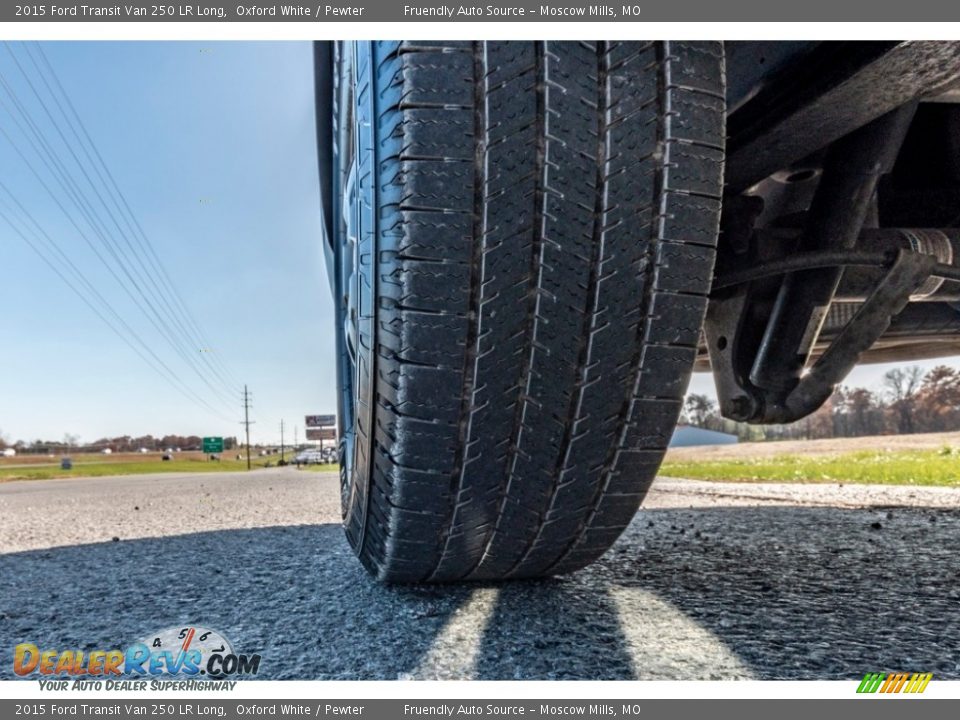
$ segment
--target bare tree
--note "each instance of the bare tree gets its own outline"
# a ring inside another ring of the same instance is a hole
[[[878,408],[873,393],[864,388],[853,388],[847,393],[846,404],[852,420],[852,434],[856,436],[871,435],[876,434],[881,428],[881,423],[877,420]]]
[[[73,445],[75,445],[80,441],[80,436],[76,434],[69,433],[65,433],[63,437],[63,441],[67,448],[67,452],[69,453]]]
[[[693,393],[687,396],[684,405],[683,411],[689,423],[694,426],[703,428],[707,427],[709,421],[715,417],[716,409],[716,404],[710,398],[705,395]]]
[[[902,434],[909,434],[915,432],[914,413],[917,395],[922,383],[923,371],[919,366],[910,366],[906,368],[896,368],[887,372],[883,377],[882,383],[889,399],[890,408],[894,411],[896,419],[898,432]]]
[[[896,368],[889,371],[883,376],[883,386],[890,394],[892,400],[908,399],[914,396],[921,386],[923,378],[923,370],[918,366],[910,366],[906,368]]]

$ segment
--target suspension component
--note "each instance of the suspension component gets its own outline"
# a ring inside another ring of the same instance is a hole
[[[876,341],[911,297],[933,297],[945,290],[953,291],[960,272],[952,264],[955,253],[949,236],[928,231],[861,232],[868,218],[875,218],[878,179],[891,170],[917,107],[911,102],[871,122],[831,145],[823,159],[820,179],[800,230],[757,230],[746,244],[731,246],[717,258],[717,277],[703,328],[723,415],[752,423],[790,422],[814,411],[867,348]],[[832,303],[840,297],[864,300],[860,308],[812,369],[807,367]]]
[[[862,231],[851,248],[794,254],[733,271],[723,272],[716,278],[705,330],[722,410],[727,417],[753,423],[783,423],[795,421],[816,410],[828,398],[838,384],[889,327],[892,320],[910,302],[954,302],[960,295],[960,229],[870,229]],[[803,369],[798,379],[784,393],[754,385],[747,371],[755,365],[748,349],[758,347],[759,335],[750,313],[763,312],[762,288],[778,278],[815,272],[842,275],[831,301],[858,303],[859,307],[812,367]],[[780,249],[796,244],[797,231],[761,229],[753,234],[753,244]],[[754,283],[762,287],[759,293],[750,294]]]
[[[930,278],[909,298],[911,302],[960,302],[960,229],[908,229],[885,228],[862,230],[854,248],[850,250],[812,252],[792,255],[778,259],[769,259],[759,265],[724,273],[716,278],[713,285],[715,298],[729,289],[762,279],[783,276],[789,273],[827,268],[843,270],[843,274],[833,300],[839,302],[862,302],[874,289],[901,250],[934,256],[937,261]],[[799,233],[794,230],[766,229],[754,232],[753,239],[759,245],[770,247],[794,246]]]
[[[911,103],[881,117],[837,142],[827,154],[821,179],[813,199],[806,224],[795,251],[800,253],[807,251],[849,250],[854,247],[874,197],[879,177],[891,169],[916,109],[916,103]],[[785,277],[779,290],[749,374],[751,385],[767,393],[782,395],[796,388],[841,279],[842,268],[827,268],[811,272],[793,273]]]
[[[914,294],[928,282],[938,259],[932,255],[901,250],[887,273],[825,352],[801,378],[795,387],[782,398],[767,396],[759,406],[756,421],[767,423],[788,423],[798,420],[815,411],[830,397],[836,387],[859,361],[860,356],[870,348],[889,326],[893,316],[900,312]]]

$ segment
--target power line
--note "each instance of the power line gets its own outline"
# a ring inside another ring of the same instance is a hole
[[[58,135],[94,193],[120,233],[142,270],[138,272],[132,265],[126,253],[117,241],[93,205],[30,115],[1,71],[0,82],[20,114],[37,139],[56,170],[47,163],[48,167],[81,213],[134,289],[140,300],[117,278],[128,294],[154,326],[198,376],[223,401],[227,400],[200,369],[181,339],[168,324],[164,313],[159,310],[141,285],[144,276],[149,274],[129,240],[124,234],[116,217],[107,205],[90,176],[47,107],[29,76],[19,62],[9,45],[5,42],[5,47],[20,70]],[[17,118],[5,107],[15,122]],[[26,136],[22,126],[17,123],[21,131]],[[136,281],[135,274],[141,278],[141,282]]]
[[[208,335],[187,307],[160,258],[132,210],[125,196],[113,176],[87,129],[40,43],[33,42],[38,54],[60,92],[72,115],[72,121],[68,117],[31,52],[28,44],[24,44],[24,48],[68,123],[75,136],[78,126],[110,184],[108,188],[98,171],[98,175],[106,188],[112,189],[122,206],[121,214],[128,226],[137,231],[132,233],[139,246],[151,256],[152,267],[159,269],[159,276],[168,293],[167,297],[172,299],[188,325],[193,330],[198,346],[208,348],[213,346],[206,339]],[[239,387],[240,382],[218,355],[214,354],[213,358],[224,374],[228,376],[234,387]],[[89,159],[85,144],[80,142],[81,147]],[[91,158],[91,163],[96,170],[97,166]],[[111,197],[117,205],[116,200],[111,193]]]
[[[198,403],[208,410],[226,419],[226,417],[190,390],[166,364],[150,348],[116,312],[96,290],[82,274],[76,273],[82,281],[105,306],[124,328],[124,332],[120,331],[89,298],[60,268],[57,263],[51,260],[13,221],[10,215],[0,209],[0,216],[13,230],[94,313],[100,319],[126,344],[153,369],[171,384],[174,388],[188,399]],[[10,195],[14,201],[36,226],[36,221],[20,205],[16,198]],[[146,354],[130,341],[130,336],[146,349]],[[48,235],[47,238],[55,248],[58,254],[64,255]],[[66,264],[76,271],[75,266],[64,256]],[[2,208],[10,208],[4,201]],[[0,183],[4,190],[9,194],[9,190]],[[155,364],[148,355],[153,357]]]
[[[23,45],[24,52],[36,68],[38,76],[66,122],[67,127],[79,146],[100,183],[141,251],[137,251],[96,188],[57,125],[55,120],[13,52],[9,43],[5,43],[7,50],[21,71],[50,120],[53,124],[99,200],[110,216],[138,264],[143,275],[151,285],[160,304],[167,306],[163,317],[169,317],[187,339],[187,343],[195,343],[202,350],[205,346],[202,338],[195,340],[181,319],[162,283],[156,281],[156,273],[150,270],[156,266],[162,267],[157,257],[154,261],[145,257],[144,247],[114,193],[119,191],[114,181],[112,190],[103,176],[105,171],[109,175],[109,170],[84,128],[84,133],[100,164],[96,163],[83,140],[77,132],[77,126],[83,123],[75,109],[72,121],[64,109],[63,105],[27,44]],[[205,355],[200,356],[229,392],[235,389],[211,363]],[[51,65],[47,62],[48,67],[66,101],[70,103],[69,97],[57,79]],[[42,48],[37,44],[38,48],[42,54]]]
[[[111,201],[139,247],[141,252],[131,243],[117,218],[106,202],[45,103],[11,48],[7,45],[8,51],[27,81],[57,133],[126,244],[139,269],[132,265],[127,254],[117,242],[93,205],[30,115],[5,77],[0,72],[0,82],[23,121],[0,99],[0,103],[53,178],[80,213],[136,292],[132,292],[128,286],[99,251],[77,222],[9,134],[0,127],[1,132],[86,243],[138,308],[210,390],[223,401],[227,399],[207,378],[206,371],[211,372],[224,388],[232,392],[233,385],[224,377],[229,371],[217,354],[206,352],[211,346],[204,341],[199,325],[188,312],[185,305],[140,225],[89,135],[58,78],[54,75],[54,81],[60,88],[73,113],[76,122],[82,129],[103,170],[99,169],[75,130],[73,134]],[[27,47],[26,52],[37,69],[43,82],[64,118],[72,129],[71,120]],[[183,337],[190,344],[200,341],[201,358],[207,369],[202,369],[184,346]],[[154,263],[146,257],[146,247],[161,272],[159,283],[150,270]],[[46,65],[53,71],[39,44],[38,51]],[[68,258],[59,247],[53,244],[61,258]],[[5,187],[6,191],[25,213],[22,205]],[[176,329],[166,322],[165,316],[170,317]],[[38,222],[30,215],[31,222],[42,230]],[[84,283],[88,290],[93,287],[84,277]],[[143,283],[144,277],[152,287],[153,292]],[[76,286],[68,283],[75,292],[82,293]],[[112,314],[119,319],[119,315],[107,304]],[[69,262],[72,269],[78,274],[75,264]],[[154,300],[164,309],[159,311]],[[105,174],[110,180],[109,186],[104,178]],[[106,302],[98,292],[99,301]],[[139,236],[133,229],[134,225],[139,230]],[[138,284],[135,274],[142,279]],[[114,192],[121,198],[119,204]],[[107,322],[113,331],[117,328]],[[149,349],[138,337],[139,342]]]
[[[77,267],[69,257],[43,228],[35,218],[12,193],[6,185],[0,183],[3,190],[7,194],[23,215],[27,217],[36,229],[35,234],[40,233],[52,247],[63,263],[70,267],[83,284],[109,311],[123,326],[127,335],[119,334],[126,343],[128,335],[135,338],[152,357],[174,376],[176,382],[183,384],[182,380],[158,357],[150,345],[144,342],[139,336],[122,318]],[[33,243],[15,226],[5,217],[7,221],[20,236],[48,264],[52,263],[41,254]],[[55,271],[75,292],[79,294],[87,305],[93,307],[91,302],[71,283],[65,279],[63,275],[54,265]],[[89,241],[51,191],[54,201],[65,213],[70,221],[89,245]],[[226,416],[215,409],[189,389],[190,394],[202,404],[222,417]],[[48,188],[39,175],[18,149],[15,147],[21,157],[35,174],[40,182],[49,192]],[[0,126],[0,133],[9,141],[9,136]],[[117,331],[109,322],[105,321],[112,330]],[[99,256],[95,247],[91,244],[91,249]]]
[[[142,310],[142,306],[123,283],[110,264],[106,261],[86,234],[80,227],[72,215],[63,205],[33,165],[26,157],[7,132],[0,126],[0,132],[11,145],[41,185],[47,192],[91,250],[110,272],[119,285],[124,289],[138,307]],[[26,213],[25,209],[8,188],[4,187],[5,191],[17,204]],[[0,104],[9,114],[9,109],[1,99]],[[30,219],[36,226],[41,227],[31,214]],[[41,160],[47,165],[46,159],[41,156]],[[66,256],[63,251],[59,249],[59,254]],[[62,186],[62,181],[55,177]],[[43,232],[49,239],[49,234]],[[28,136],[28,142],[32,142]],[[152,350],[150,354],[155,355]],[[16,121],[15,117],[10,115]]]
[[[247,469],[251,470],[250,448],[249,429],[250,425],[256,422],[249,420],[249,409],[250,409],[248,388],[244,384],[243,395],[243,399],[244,419],[241,424],[245,425],[246,443],[246,453]]]

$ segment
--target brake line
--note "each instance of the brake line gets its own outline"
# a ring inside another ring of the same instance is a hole
[[[827,267],[873,267],[884,269],[891,267],[896,257],[896,253],[872,253],[852,251],[819,251],[803,253],[799,255],[725,274],[715,278],[712,290],[715,292],[766,278],[784,275],[795,272]],[[937,262],[933,269],[930,276],[960,282],[960,267]]]

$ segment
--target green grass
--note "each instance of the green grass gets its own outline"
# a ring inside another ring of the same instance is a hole
[[[131,461],[76,460],[71,471],[60,469],[59,459],[54,463],[14,467],[5,467],[0,464],[0,482],[16,480],[37,480],[76,477],[93,477],[158,473],[208,473],[235,471],[242,471],[246,469],[246,460],[223,459],[219,462],[210,462],[199,457],[163,461],[155,455],[151,460],[145,461],[139,458]],[[272,467],[276,466],[279,456],[250,458],[252,469],[263,469],[269,461]],[[328,471],[336,469],[337,465],[315,465],[304,468],[313,471]]]
[[[914,485],[960,487],[960,451],[944,448],[940,450],[923,450],[888,452],[882,451],[863,451],[838,455],[820,456],[783,455],[765,458],[707,461],[666,461],[660,471],[660,476],[720,481],[761,482],[842,483]]]

